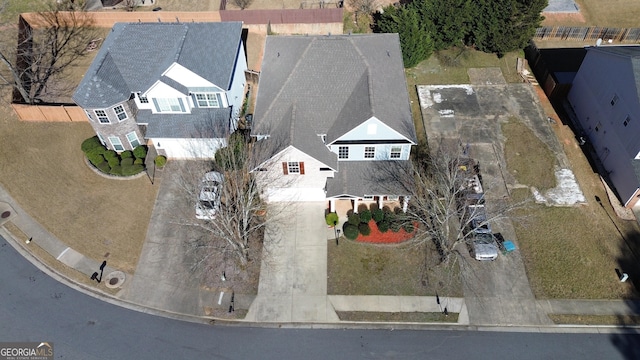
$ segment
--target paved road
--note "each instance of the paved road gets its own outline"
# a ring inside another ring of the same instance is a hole
[[[317,359],[499,359],[635,359],[640,358],[640,335],[620,334],[590,334],[500,333],[484,331],[313,330],[222,327],[179,321],[125,309],[82,294],[52,279],[28,262],[0,237],[0,341],[51,341],[54,345],[55,357],[72,360],[145,359]]]

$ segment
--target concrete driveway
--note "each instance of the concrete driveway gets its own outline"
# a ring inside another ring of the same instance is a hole
[[[245,319],[250,321],[265,322],[325,322],[338,321],[338,318],[327,296],[327,245],[328,231],[324,220],[325,202],[300,202],[298,203],[272,203],[268,213],[272,214],[269,221],[265,234],[258,295],[252,304]]]
[[[179,161],[170,161],[161,172],[160,187],[149,225],[145,241],[135,273],[132,279],[128,280],[123,287],[123,291],[118,295],[122,299],[149,307],[177,313],[204,315],[204,306],[210,306],[216,302],[216,293],[200,288],[200,275],[191,271],[190,265],[194,262],[189,257],[185,247],[185,240],[191,238],[202,236],[201,230],[194,227],[184,226],[176,223],[189,214],[193,214],[195,221],[195,210],[187,200],[178,187],[177,172],[179,165]]]

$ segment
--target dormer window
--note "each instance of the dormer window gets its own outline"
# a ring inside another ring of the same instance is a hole
[[[148,104],[149,102],[148,98],[146,96],[138,95],[139,102],[142,104]]]
[[[214,93],[196,93],[195,96],[196,101],[198,105],[198,107],[203,108],[218,108],[220,107],[218,99],[216,94]]]

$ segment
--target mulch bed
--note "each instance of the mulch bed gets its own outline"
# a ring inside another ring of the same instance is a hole
[[[406,241],[414,237],[415,231],[411,233],[408,233],[403,229],[397,232],[389,230],[387,232],[383,233],[379,230],[375,221],[371,220],[369,224],[371,231],[370,235],[364,237],[361,233],[356,239],[357,242],[388,244],[399,243]],[[417,224],[414,225],[417,227]]]

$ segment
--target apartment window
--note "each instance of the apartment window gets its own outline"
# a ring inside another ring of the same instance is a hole
[[[623,124],[625,127],[629,124],[631,120],[629,115],[627,115],[623,123]]]
[[[364,152],[364,158],[367,159],[373,159],[375,156],[375,147],[365,147]]]
[[[131,132],[126,135],[126,136],[132,148],[135,148],[140,145],[140,142],[135,132]]]
[[[115,151],[124,151],[124,148],[121,141],[118,137],[109,137],[109,141],[110,141]]]
[[[400,146],[393,146],[391,147],[390,158],[393,159],[398,159],[401,157],[402,147]]]
[[[219,104],[216,93],[197,93],[195,95],[198,106],[198,107],[207,108],[219,108]]]
[[[115,112],[117,117],[118,117],[119,121],[123,121],[124,120],[128,117],[122,105],[119,105],[113,108]]]
[[[161,112],[184,112],[177,98],[157,98],[156,102],[158,106],[158,110]]]
[[[148,104],[149,102],[148,98],[145,96],[143,96],[139,95],[138,98],[139,98],[139,102],[142,104]]]
[[[617,103],[617,102],[619,99],[618,95],[616,94],[615,93],[610,103],[612,107],[613,106]]]
[[[110,123],[110,122],[106,113],[104,110],[95,110],[95,114],[97,117],[100,123],[107,124],[105,123]]]
[[[338,149],[338,155],[339,159],[348,159],[349,157],[349,147],[345,146],[340,146]]]

